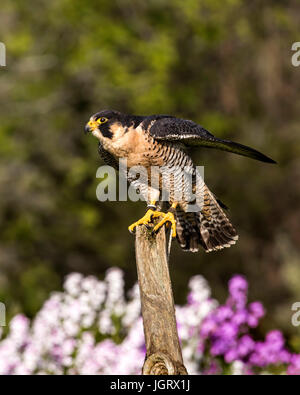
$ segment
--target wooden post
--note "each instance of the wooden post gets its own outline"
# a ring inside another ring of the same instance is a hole
[[[183,364],[182,355],[177,331],[175,313],[174,302],[168,265],[165,227],[162,227],[156,236],[151,236],[151,231],[144,226],[138,226],[136,230],[136,258],[138,277],[141,299],[143,321],[146,347],[146,357],[142,372],[145,375],[186,375],[187,371]]]

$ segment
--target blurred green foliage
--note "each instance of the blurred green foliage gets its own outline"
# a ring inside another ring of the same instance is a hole
[[[7,46],[7,67],[0,69],[0,300],[6,302],[9,315],[21,310],[32,317],[52,289],[59,289],[64,275],[72,271],[102,275],[108,267],[119,266],[126,270],[128,287],[136,280],[133,239],[126,227],[144,212],[145,204],[126,202],[99,203],[94,195],[98,182],[94,175],[100,163],[96,139],[83,136],[83,128],[90,115],[104,108],[113,108],[125,112],[141,114],[167,113],[195,120],[217,135],[255,147],[278,161],[278,166],[268,165],[222,152],[202,149],[192,153],[196,163],[205,166],[205,179],[210,187],[230,208],[230,217],[240,233],[238,245],[220,253],[187,255],[174,244],[170,263],[176,302],[184,301],[188,278],[201,272],[209,281],[217,297],[222,300],[226,293],[226,282],[233,273],[244,273],[250,282],[250,300],[260,299],[269,311],[262,330],[277,326],[290,335],[296,335],[298,330],[291,326],[291,303],[300,300],[299,267],[300,229],[299,215],[300,201],[300,117],[300,69],[291,65],[291,44],[300,40],[300,9],[298,1],[194,0],[116,0],[52,0],[13,1],[1,0],[0,40]]]

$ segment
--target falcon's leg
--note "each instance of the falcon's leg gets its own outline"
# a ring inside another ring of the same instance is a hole
[[[158,224],[154,226],[153,231],[153,233],[157,232],[163,225],[169,222],[171,224],[172,232],[172,237],[176,237],[176,221],[174,217],[174,213],[178,204],[179,203],[173,203],[171,207],[168,211],[169,212],[165,213],[160,212],[159,215],[155,215],[158,216],[162,216],[163,218]]]
[[[128,229],[131,233],[133,233],[135,228],[140,225],[147,225],[152,222],[152,219],[160,216],[165,215],[165,213],[158,211],[156,211],[156,201],[152,200],[150,203],[147,207],[148,207],[148,209],[145,215],[140,219],[129,226]]]

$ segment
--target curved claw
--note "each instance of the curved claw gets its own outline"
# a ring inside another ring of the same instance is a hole
[[[151,223],[152,219],[152,217],[156,217],[160,215],[162,213],[158,212],[157,212],[151,209],[149,209],[143,217],[129,226],[128,229],[131,233],[134,233],[136,227],[140,225],[145,225],[148,227],[149,227],[149,223]]]
[[[174,217],[174,214],[170,212],[166,213],[160,213],[161,216],[163,216],[163,218],[158,224],[154,226],[153,231],[153,233],[156,233],[164,224],[169,222],[171,224],[172,232],[172,237],[176,237],[176,221]]]
[[[153,229],[152,234],[154,234],[165,224],[171,224],[172,232],[172,237],[176,237],[176,222],[174,216],[174,214],[170,212],[166,213],[149,209],[143,217],[129,226],[128,229],[131,233],[134,233],[136,227],[140,225],[144,225],[148,228],[150,228],[149,223],[151,223],[153,218],[162,217],[164,218],[159,222],[159,223],[155,225]]]

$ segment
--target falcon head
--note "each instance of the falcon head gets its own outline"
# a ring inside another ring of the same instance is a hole
[[[111,110],[103,110],[93,115],[88,122],[85,127],[85,133],[91,133],[100,140],[104,138],[111,139],[113,138],[116,130],[121,127],[124,127],[124,115],[117,111]]]

